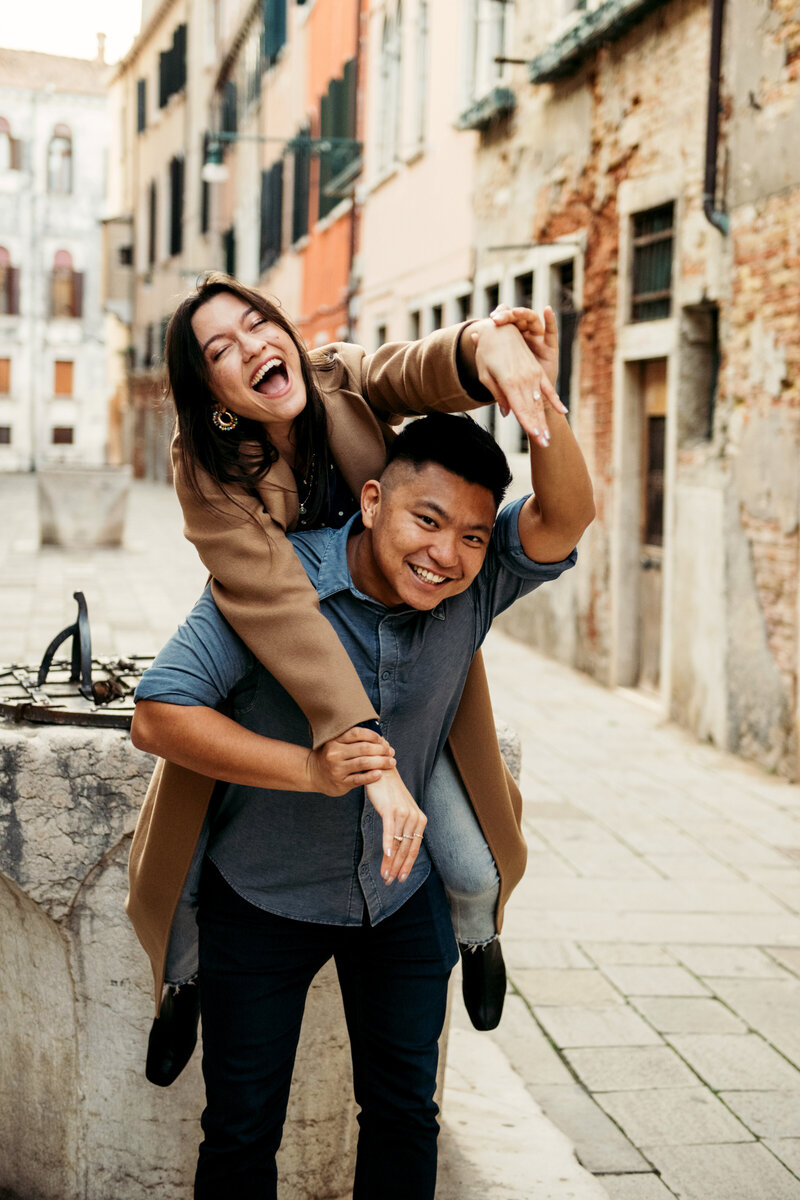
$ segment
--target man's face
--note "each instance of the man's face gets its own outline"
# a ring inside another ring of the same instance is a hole
[[[382,484],[370,480],[362,492],[362,514],[366,531],[355,556],[359,589],[389,607],[407,605],[420,610],[432,610],[441,600],[467,590],[483,564],[496,514],[494,499],[487,487],[469,482],[432,462],[417,470],[411,464],[397,463],[390,468]]]

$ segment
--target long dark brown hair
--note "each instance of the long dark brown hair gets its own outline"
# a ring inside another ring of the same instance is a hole
[[[235,430],[221,434],[212,423],[211,416],[218,404],[210,388],[208,365],[190,322],[200,307],[220,293],[230,293],[282,329],[291,338],[299,354],[307,403],[293,423],[296,440],[296,471],[309,482],[309,495],[305,498],[306,524],[314,526],[328,506],[328,455],[326,414],[310,357],[298,333],[283,311],[259,292],[222,273],[213,271],[203,277],[193,292],[181,302],[168,323],[165,340],[165,360],[169,390],[175,405],[181,463],[188,484],[203,502],[210,504],[198,483],[197,470],[198,464],[230,499],[229,486],[241,486],[251,495],[279,456],[263,424],[240,416]]]

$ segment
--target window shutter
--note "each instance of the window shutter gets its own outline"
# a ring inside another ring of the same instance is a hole
[[[141,134],[146,128],[146,79],[142,78],[137,81],[137,132]]]
[[[23,142],[19,139],[12,139],[10,141],[10,166],[12,170],[21,170],[23,163]]]
[[[72,316],[78,318],[83,316],[83,290],[84,280],[83,273],[77,272],[72,272]]]
[[[67,360],[56,360],[54,367],[54,395],[61,396],[72,396],[74,389],[74,362]]]
[[[184,159],[176,156],[170,161],[170,255],[181,254],[182,246]]]
[[[19,295],[20,269],[14,266],[6,268],[7,273],[8,303],[7,312],[11,315],[18,315],[20,310],[19,305]]]
[[[307,140],[311,130],[307,127],[298,134],[299,141],[295,143],[294,162],[292,229],[292,241],[295,242],[308,233],[309,221],[310,152]]]

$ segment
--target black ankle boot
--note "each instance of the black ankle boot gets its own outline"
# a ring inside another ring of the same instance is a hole
[[[145,1074],[149,1082],[162,1087],[169,1087],[183,1070],[191,1057],[197,1041],[197,1032],[200,1008],[198,983],[193,982],[176,988],[168,987],[164,995],[158,1017],[154,1021],[149,1035]]]
[[[506,988],[506,971],[499,939],[495,938],[492,942],[477,948],[460,945],[462,968],[462,995],[467,1012],[474,1027],[482,1032],[495,1029],[501,1020]]]

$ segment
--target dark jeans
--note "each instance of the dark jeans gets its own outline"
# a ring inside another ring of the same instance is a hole
[[[376,926],[342,927],[289,920],[260,910],[237,896],[207,859],[200,887],[200,987],[203,1035],[203,1065],[207,1098],[194,1195],[197,1200],[275,1200],[278,1191],[275,1156],[280,1143],[306,996],[314,976],[331,956],[335,959],[351,1044],[355,1096],[360,1108],[354,1200],[432,1200],[435,1190],[438,1125],[434,1100],[439,1039],[445,1018],[448,977],[458,956],[443,887],[434,873],[400,910]]]

